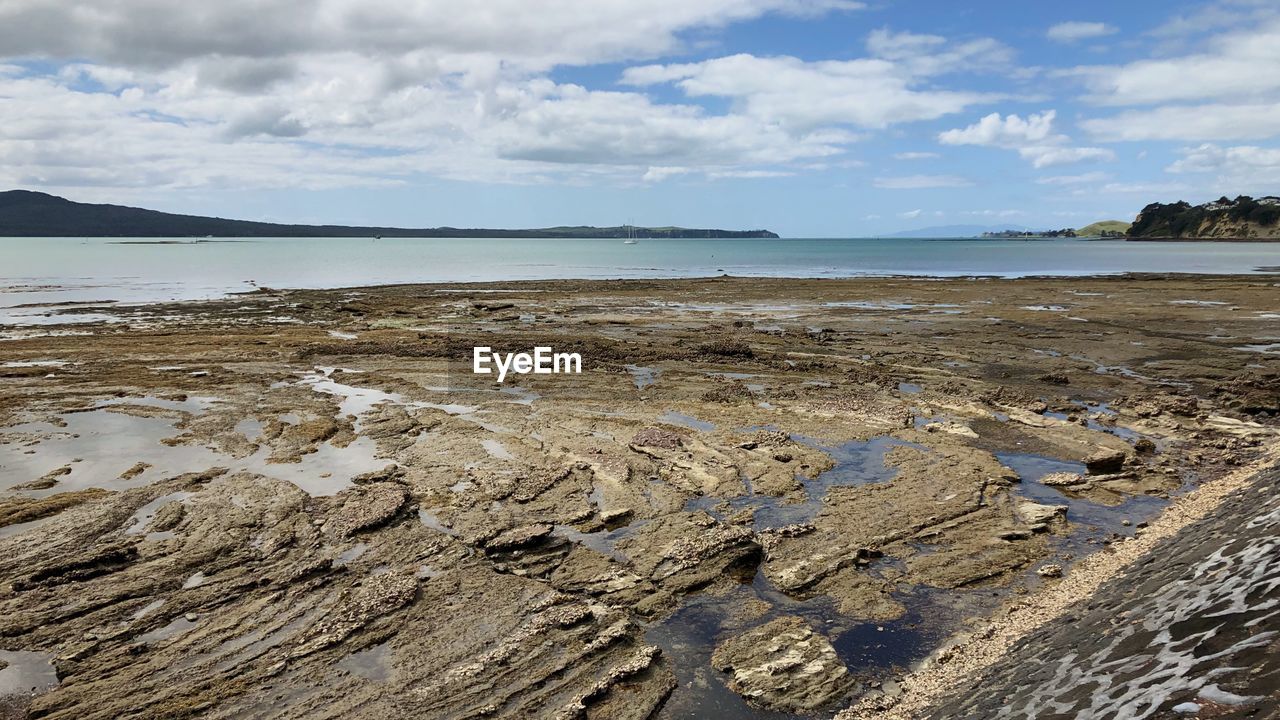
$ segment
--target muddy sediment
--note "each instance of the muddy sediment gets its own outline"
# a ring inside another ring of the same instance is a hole
[[[1278,333],[1275,277],[1177,277],[1068,279],[575,281],[261,292],[222,301],[107,309],[124,321],[77,326],[75,335],[15,331],[0,346],[0,650],[51,663],[57,684],[3,688],[0,712],[20,717],[509,717],[587,718],[824,716],[867,696],[891,697],[906,669],[1000,607],[1070,579],[1074,563],[1150,523],[1172,499],[1258,458],[1280,429],[1280,356],[1255,350]],[[500,385],[469,370],[472,346],[508,352],[542,346],[582,354],[582,375],[521,375]]]

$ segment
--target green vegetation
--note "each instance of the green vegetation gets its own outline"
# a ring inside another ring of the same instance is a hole
[[[532,229],[366,227],[329,225],[291,225],[174,214],[123,206],[79,203],[44,193],[16,190],[0,193],[0,236],[15,237],[358,237],[444,238],[652,238],[669,237],[698,238],[778,238],[776,234],[766,230],[738,231],[673,227],[652,228],[632,226],[602,227],[572,226]]]
[[[1082,228],[1076,231],[1077,236],[1082,237],[1124,237],[1130,228],[1131,223],[1118,220],[1105,220],[1093,223]]]
[[[1073,238],[1077,236],[1076,231],[1070,228],[1035,231],[1027,230],[1010,230],[987,232],[982,233],[981,237],[988,239],[1043,239],[1063,237]]]

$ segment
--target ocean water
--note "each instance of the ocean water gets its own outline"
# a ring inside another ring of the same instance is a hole
[[[14,307],[50,303],[115,301],[123,303],[212,298],[261,286],[284,288],[325,288],[397,283],[488,281],[572,278],[654,278],[716,276],[846,277],[867,275],[966,276],[1088,275],[1134,272],[1249,273],[1280,266],[1280,243],[1136,243],[1063,239],[1044,241],[881,239],[651,239],[628,245],[609,239],[422,239],[274,238],[221,240],[97,238],[0,238],[0,322],[41,322],[44,309]]]

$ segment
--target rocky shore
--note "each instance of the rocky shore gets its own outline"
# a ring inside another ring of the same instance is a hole
[[[0,379],[0,718],[822,717],[858,702],[893,706],[917,663],[1016,604],[1049,595],[1089,562],[1150,533],[1177,504],[1265,457],[1280,428],[1280,358],[1275,354],[1277,277],[1170,278],[575,281],[385,287],[327,291],[265,291],[214,302],[103,308],[118,323],[3,329]],[[582,375],[523,375],[500,386],[469,371],[472,346],[511,352],[542,345],[583,356]],[[1089,622],[1123,622],[1125,604],[1097,601]],[[977,709],[994,697],[994,680],[967,690]]]

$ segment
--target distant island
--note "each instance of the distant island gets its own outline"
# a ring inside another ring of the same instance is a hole
[[[991,239],[1045,239],[1063,237],[1073,238],[1077,236],[1076,230],[1069,228],[1064,229],[1036,231],[1008,230],[982,233],[981,237]]]
[[[1257,199],[1247,196],[1239,196],[1232,200],[1224,196],[1215,201],[1195,206],[1183,201],[1168,204],[1154,203],[1148,205],[1141,211],[1128,231],[1128,240],[1221,240],[1244,241],[1280,241],[1280,197],[1266,196]]]
[[[449,227],[413,228],[281,224],[176,214],[118,205],[81,203],[41,192],[15,190],[0,193],[0,237],[110,237],[173,238],[316,237],[456,238],[772,238],[780,237],[767,229],[741,231],[676,227],[617,226],[613,227],[569,226],[529,229],[456,228]]]

